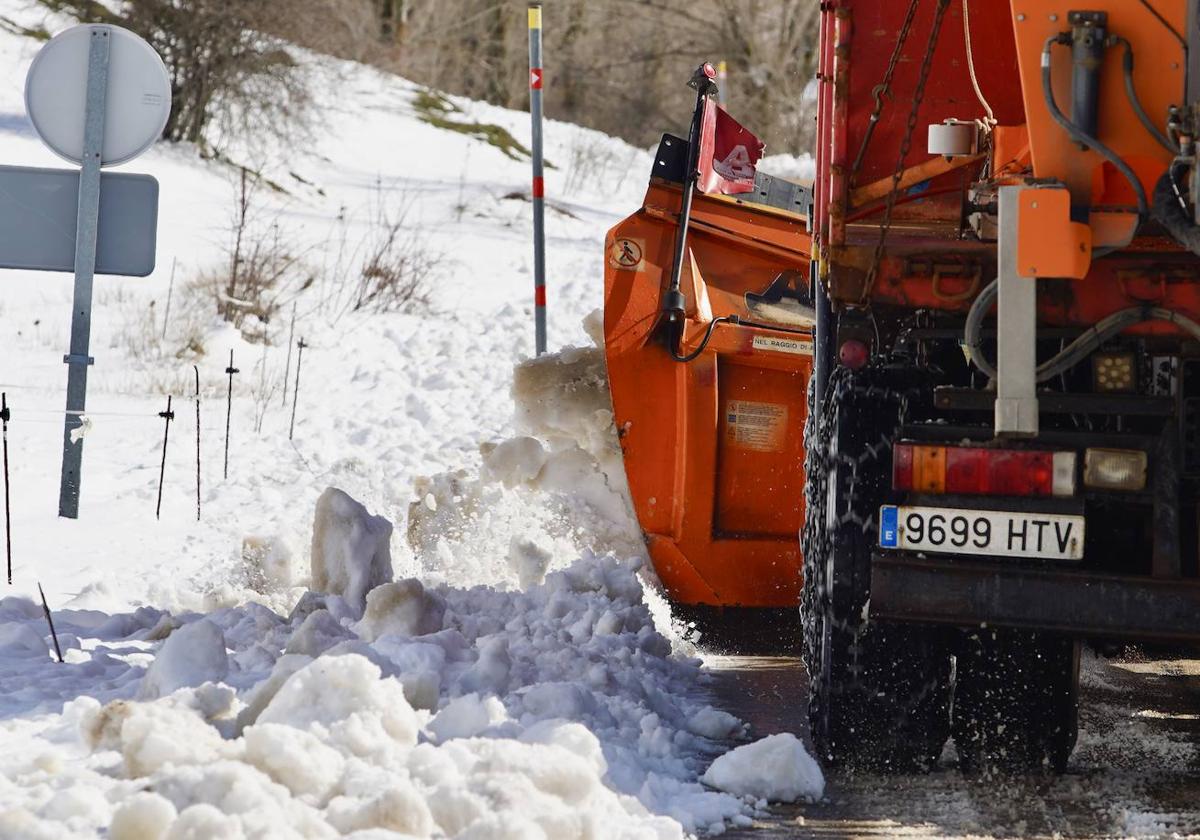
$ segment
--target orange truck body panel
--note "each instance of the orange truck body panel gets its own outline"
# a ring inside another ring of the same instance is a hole
[[[657,331],[661,294],[668,284],[681,194],[679,185],[653,180],[641,209],[609,231],[606,241],[604,333],[612,401],[632,499],[656,571],[672,601],[680,604],[737,607],[795,607],[801,581],[798,531],[803,518],[803,435],[812,358],[812,332],[761,325],[719,323],[703,353],[690,363],[674,361]],[[686,300],[687,320],[681,349],[685,354],[700,346],[711,319],[732,314],[753,320],[745,295],[764,292],[782,272],[795,272],[806,283],[810,244],[804,217],[723,197],[696,193],[681,284]]]

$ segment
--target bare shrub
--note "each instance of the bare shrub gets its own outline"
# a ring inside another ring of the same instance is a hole
[[[275,401],[283,386],[284,374],[277,366],[269,363],[264,342],[264,352],[250,373],[249,386],[254,406],[254,429],[256,434],[261,434],[267,411]]]
[[[433,278],[443,262],[443,256],[429,246],[420,227],[408,221],[414,202],[413,197],[404,192],[387,191],[378,181],[369,212],[366,234],[353,246],[348,240],[349,221],[344,208],[339,217],[338,229],[327,250],[335,259],[325,268],[320,308],[335,322],[348,313],[357,311],[378,313],[419,311],[430,307]]]
[[[619,154],[607,137],[589,135],[585,132],[577,131],[572,136],[569,153],[565,190],[569,195],[591,189],[610,195],[618,193],[622,188],[638,158],[636,150],[629,150],[623,154]]]
[[[359,275],[354,309],[376,312],[408,311],[429,305],[429,281],[441,258],[427,247],[419,230],[409,230],[405,225],[409,207],[405,204],[393,217],[382,206],[378,207],[369,236],[367,251]]]
[[[237,180],[225,265],[202,276],[202,283],[209,287],[219,315],[239,329],[249,341],[266,341],[268,325],[286,299],[308,287],[314,281],[304,262],[305,252],[283,233],[277,221],[264,219],[258,199],[262,178],[243,166]]]

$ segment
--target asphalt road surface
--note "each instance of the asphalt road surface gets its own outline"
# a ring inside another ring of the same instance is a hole
[[[773,806],[749,828],[727,832],[727,837],[746,838],[1039,838],[1200,837],[1200,659],[1181,658],[1182,654],[1130,652],[1107,659],[1085,650],[1083,665],[1079,740],[1066,774],[1058,777],[1028,776],[967,780],[957,772],[952,745],[948,746],[935,773],[903,777],[868,774],[829,774],[824,798],[820,803]],[[808,740],[804,711],[807,694],[806,673],[797,658],[705,656],[714,674],[712,689],[724,708],[737,711],[752,726],[752,738],[789,730]]]

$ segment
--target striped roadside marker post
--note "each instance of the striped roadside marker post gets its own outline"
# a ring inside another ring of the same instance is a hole
[[[531,195],[533,212],[535,301],[535,342],[537,355],[545,354],[547,345],[546,314],[543,152],[543,114],[542,97],[543,79],[542,56],[542,5],[531,5],[528,10],[530,103],[532,127],[531,137],[533,174]]]

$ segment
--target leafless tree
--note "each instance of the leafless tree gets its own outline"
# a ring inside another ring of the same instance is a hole
[[[206,145],[223,138],[248,138],[256,134],[293,135],[307,126],[311,103],[309,70],[288,43],[323,43],[325,51],[360,58],[366,54],[355,46],[369,43],[373,14],[372,0],[127,0],[115,3],[100,3],[95,0],[40,0],[42,5],[84,21],[121,25],[145,38],[164,60],[170,74],[173,104],[163,137]]]

